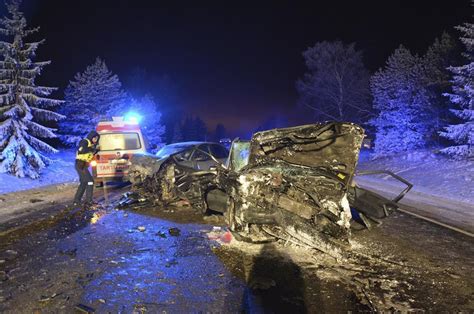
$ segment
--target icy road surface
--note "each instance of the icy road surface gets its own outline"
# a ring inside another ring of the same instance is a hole
[[[354,235],[353,248],[344,261],[338,261],[318,251],[305,249],[287,242],[277,242],[262,244],[249,244],[229,239],[219,217],[204,219],[191,208],[169,209],[150,209],[139,211],[116,210],[112,203],[123,190],[110,193],[111,205],[93,211],[69,210],[54,218],[23,227],[16,225],[13,231],[4,228],[0,235],[0,312],[13,313],[90,311],[109,312],[221,312],[238,313],[242,311],[261,312],[268,310],[275,312],[334,312],[387,310],[464,311],[469,312],[474,309],[474,239],[398,212],[385,220],[383,225],[370,231],[359,232]]]
[[[100,210],[93,212],[80,211],[72,214],[52,227],[2,248],[3,274],[1,289],[2,304],[0,310],[12,313],[42,311],[73,311],[76,306],[86,306],[101,312],[122,312],[129,313],[146,309],[150,311],[163,310],[183,313],[199,309],[205,311],[234,312],[239,310],[245,285],[242,281],[232,276],[212,251],[212,244],[205,235],[213,227],[196,224],[182,225],[134,213]]]

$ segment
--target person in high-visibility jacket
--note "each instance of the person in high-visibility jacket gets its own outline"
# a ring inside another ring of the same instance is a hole
[[[94,182],[93,178],[89,170],[89,163],[93,160],[95,155],[99,150],[98,143],[100,136],[96,131],[90,131],[87,137],[79,142],[79,146],[76,153],[75,168],[79,176],[80,184],[76,192],[74,199],[74,207],[80,204],[84,192],[86,193],[85,202],[86,205],[90,205],[94,203],[92,198]]]

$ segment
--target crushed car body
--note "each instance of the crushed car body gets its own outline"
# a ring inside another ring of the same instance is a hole
[[[250,141],[233,141],[226,164],[219,163],[207,170],[200,170],[181,164],[177,153],[162,160],[142,156],[134,162],[130,172],[135,189],[161,205],[184,201],[203,212],[210,210],[224,213],[229,229],[241,240],[256,242],[278,238],[295,240],[302,244],[330,253],[334,251],[334,244],[347,245],[351,232],[351,220],[354,214],[361,225],[368,227],[394,210],[397,202],[412,186],[407,186],[398,199],[390,200],[352,184],[365,131],[356,124],[331,122],[256,132]]]
[[[217,176],[218,185],[229,197],[225,216],[231,229],[247,240],[254,241],[271,236],[286,238],[291,237],[310,246],[325,250],[327,244],[335,241],[344,242],[349,240],[351,213],[347,192],[356,168],[359,152],[364,135],[363,129],[355,124],[345,123],[326,123],[265,131],[254,134],[249,144],[248,161],[246,165],[236,171],[232,170],[237,155],[243,155],[237,151],[231,151],[230,162],[227,171],[221,171]]]
[[[136,156],[133,161],[130,171],[130,180],[133,185],[133,189],[138,192],[147,199],[152,201],[155,205],[166,206],[175,203],[179,203],[186,202],[204,212],[208,211],[204,196],[208,190],[212,189],[215,176],[215,170],[209,170],[226,162],[228,153],[225,147],[217,143],[201,142],[186,142],[184,143],[178,143],[166,146],[158,152],[156,156],[148,155]]]

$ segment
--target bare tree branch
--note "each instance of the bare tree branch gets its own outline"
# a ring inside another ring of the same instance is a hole
[[[371,111],[369,83],[369,74],[362,61],[362,54],[354,48],[354,44],[346,45],[339,41],[334,42],[320,42],[303,52],[308,71],[301,80],[297,81],[297,88],[300,95],[300,103],[315,111],[316,115],[322,118],[329,118],[335,120],[340,120],[351,121],[360,123],[368,120]]]

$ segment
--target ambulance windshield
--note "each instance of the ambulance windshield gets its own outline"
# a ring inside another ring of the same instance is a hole
[[[107,133],[102,135],[101,133],[99,143],[101,151],[126,150],[133,150],[140,149],[141,145],[138,133]]]

